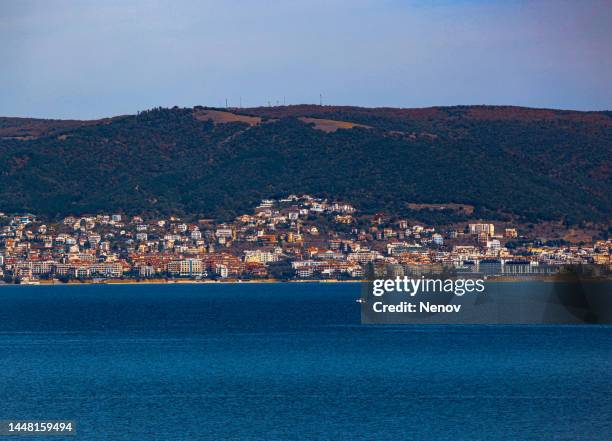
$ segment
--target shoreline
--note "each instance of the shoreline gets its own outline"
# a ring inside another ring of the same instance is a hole
[[[181,280],[176,280],[154,279],[137,281],[135,280],[115,280],[109,279],[101,281],[73,281],[65,283],[55,280],[42,280],[33,282],[27,282],[18,284],[8,283],[0,283],[0,287],[5,286],[73,286],[96,285],[164,285],[201,284],[276,284],[303,283],[360,283],[364,280],[348,280],[328,279],[306,280],[286,280],[272,279],[250,280],[238,280],[238,279],[219,281],[213,280],[193,280],[189,279]]]
[[[61,282],[56,279],[54,280],[42,280],[30,281],[18,284],[8,283],[0,283],[0,287],[5,286],[73,286],[96,285],[181,285],[202,284],[202,285],[215,284],[221,285],[226,284],[230,285],[235,284],[325,284],[350,283],[361,283],[369,281],[367,280],[314,279],[294,280],[266,279],[252,280],[233,279],[221,280],[170,279],[148,279],[144,280],[120,279],[107,279],[95,281],[77,281]],[[545,282],[549,283],[563,281],[565,280],[561,277],[550,276],[530,277],[502,277],[504,276],[484,279],[486,283],[512,283]],[[600,279],[592,279],[599,281],[608,281],[612,279],[605,277]]]

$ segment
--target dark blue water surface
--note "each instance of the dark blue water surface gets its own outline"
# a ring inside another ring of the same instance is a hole
[[[612,440],[612,326],[368,326],[359,324],[359,284],[211,284],[195,285],[0,287],[0,420],[17,418],[72,419],[78,423],[78,439],[94,440],[351,439],[384,440],[423,439],[454,440]]]

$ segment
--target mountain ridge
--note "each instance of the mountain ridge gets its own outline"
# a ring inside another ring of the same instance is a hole
[[[400,216],[415,214],[406,204],[467,204],[476,207],[474,215],[483,218],[514,216],[525,221],[562,220],[572,223],[591,221],[609,224],[611,211],[610,165],[612,154],[612,113],[497,106],[463,106],[410,109],[301,105],[291,106],[226,109],[197,106],[193,108],[158,108],[131,115],[85,121],[0,117],[0,211],[31,211],[50,216],[108,211],[201,214],[229,218],[262,198],[276,194],[313,193],[350,201],[366,212],[383,211]],[[437,213],[440,221],[457,213]]]

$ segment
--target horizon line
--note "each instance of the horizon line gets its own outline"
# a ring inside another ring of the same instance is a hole
[[[243,107],[202,105],[184,106],[175,105],[171,106],[155,106],[150,108],[134,111],[131,113],[119,113],[108,116],[101,116],[90,118],[72,118],[13,115],[0,115],[0,118],[13,119],[28,119],[58,121],[95,121],[135,115],[139,113],[157,109],[192,109],[201,108],[232,112],[255,109],[276,109],[302,107],[333,108],[342,108],[365,109],[375,110],[379,109],[408,110],[418,110],[448,108],[471,107],[507,108],[524,109],[543,111],[553,111],[583,113],[607,113],[612,112],[612,108],[596,110],[582,110],[570,108],[540,107],[534,107],[511,104],[461,104],[406,107],[382,106],[368,106],[337,104],[298,103],[300,104],[266,105]]]

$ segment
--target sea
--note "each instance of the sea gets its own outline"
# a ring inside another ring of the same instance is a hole
[[[6,437],[7,441],[19,439],[84,440],[498,440],[612,440],[612,327],[599,325],[531,326],[473,325],[361,325],[358,283],[238,283],[230,284],[92,285],[64,286],[0,286],[0,420],[70,420],[76,423],[76,436]]]

